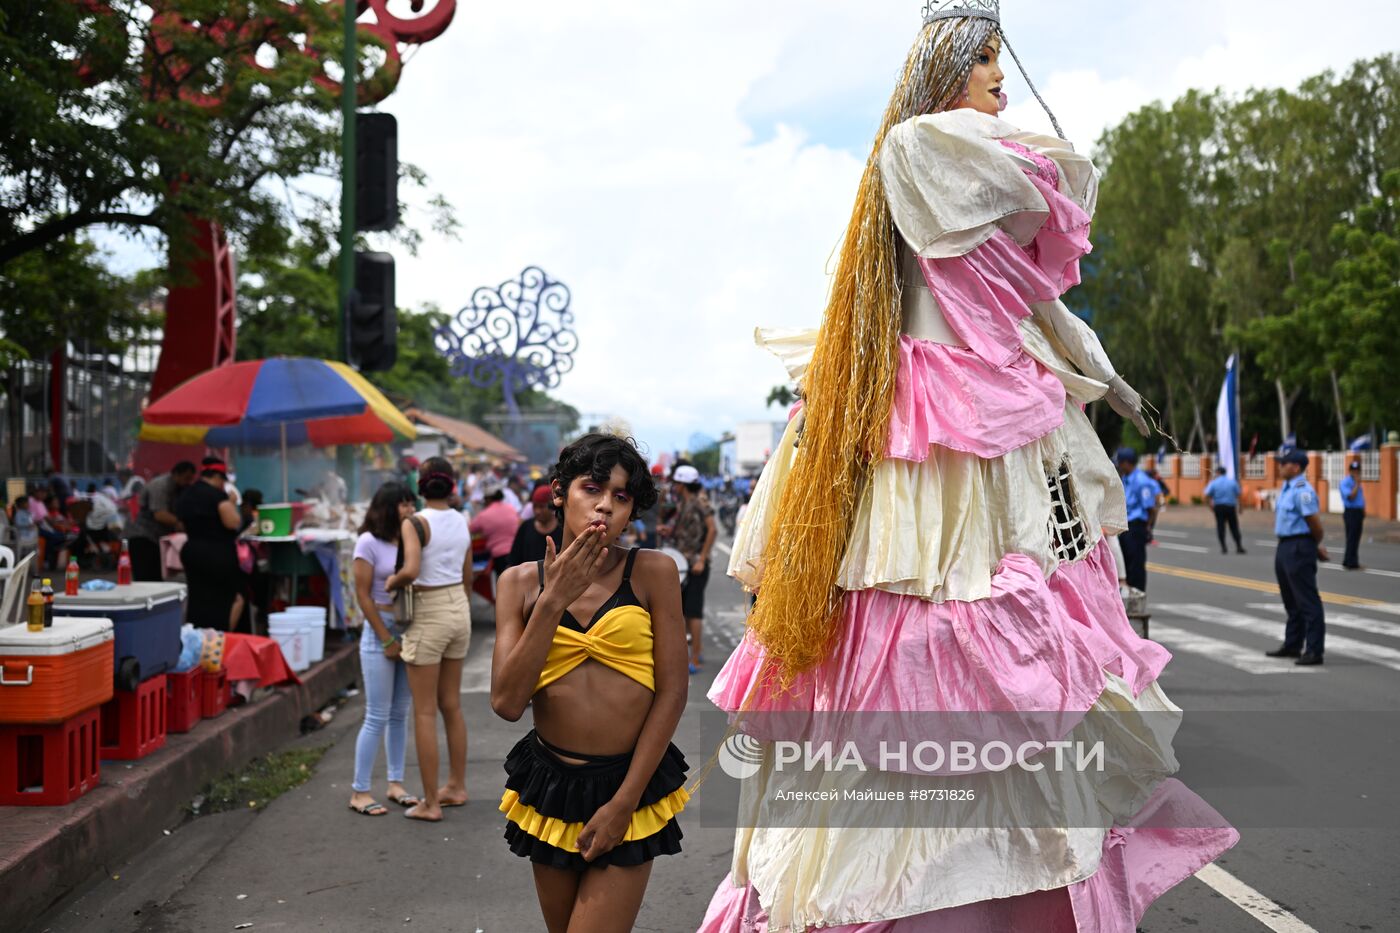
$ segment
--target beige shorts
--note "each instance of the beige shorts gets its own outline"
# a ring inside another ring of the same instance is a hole
[[[427,666],[439,663],[443,660],[459,660],[467,657],[471,633],[470,604],[461,585],[414,592],[414,619],[403,634],[401,657],[407,664]]]

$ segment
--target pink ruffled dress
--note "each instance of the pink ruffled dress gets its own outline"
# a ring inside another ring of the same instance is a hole
[[[774,767],[771,756],[744,786],[731,875],[718,886],[701,930],[708,933],[833,929],[848,933],[1035,931],[1039,933],[1132,933],[1151,901],[1232,846],[1239,836],[1212,808],[1173,778],[1178,765],[1170,746],[1181,715],[1156,683],[1170,653],[1135,634],[1125,615],[1107,537],[1126,528],[1121,482],[1082,411],[1113,373],[1095,337],[1058,302],[1078,281],[1097,187],[1092,166],[1060,140],[1020,133],[993,117],[960,111],[916,118],[894,129],[880,157],[893,217],[924,281],[906,281],[906,324],[929,311],[910,311],[910,299],[931,302],[941,320],[930,337],[906,326],[886,452],[861,497],[839,578],[844,594],[840,638],[831,657],[784,692],[766,678],[762,646],[746,637],[717,677],[709,697],[757,741],[844,732],[871,762],[877,742],[924,737],[941,728],[983,740],[1103,742],[1108,766],[1100,772],[1007,770],[931,776],[894,761],[858,778],[859,787],[908,792],[936,781],[975,792],[976,801],[944,824],[885,826],[876,809],[811,805],[797,816],[782,794],[840,787],[843,777]],[[762,586],[762,557],[780,490],[799,450],[792,425],[754,495],[729,570],[752,589]],[[799,336],[786,335],[779,349],[797,378],[806,362]]]

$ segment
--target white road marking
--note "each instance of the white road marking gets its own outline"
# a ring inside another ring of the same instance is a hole
[[[719,550],[727,556],[732,555],[732,550],[730,546],[720,541],[716,540],[713,545],[714,548]]]
[[[1266,658],[1260,651],[1235,643],[1153,621],[1149,629],[1150,636],[1175,651],[1187,651],[1251,674],[1276,674],[1313,673],[1326,670],[1322,666],[1299,667],[1286,660]]]
[[[1283,908],[1276,902],[1243,882],[1213,862],[1196,872],[1195,877],[1247,913],[1274,933],[1319,933],[1316,929]]]
[[[1369,568],[1365,568],[1358,570],[1348,570],[1340,564],[1327,562],[1323,563],[1319,563],[1319,567],[1323,569],[1348,573],[1357,573],[1394,578],[1400,578],[1400,572]]]
[[[1156,528],[1152,530],[1155,537],[1163,537],[1177,539],[1189,539],[1192,535],[1186,532],[1174,531],[1160,528]]]
[[[1211,550],[1205,546],[1176,544],[1167,542],[1156,542],[1156,546],[1163,549],[1177,551],[1193,553],[1207,553]]]
[[[1350,613],[1337,611],[1328,606],[1325,613],[1325,621],[1328,626],[1334,625],[1389,637],[1400,637],[1400,622],[1374,619]],[[1281,604],[1265,603],[1250,603],[1248,608],[1283,614],[1285,610]]]
[[[495,633],[493,631],[480,634],[474,632],[468,656],[464,665],[461,686],[461,694],[490,693],[492,657],[494,649]]]
[[[1277,540],[1257,540],[1252,543],[1256,546],[1275,549],[1277,548]]]
[[[1282,639],[1283,627],[1278,620],[1264,619],[1203,604],[1160,604],[1153,607],[1155,611],[1217,624],[1275,639]],[[1340,635],[1329,634],[1326,639],[1325,650],[1330,653],[1357,658],[1400,671],[1400,650],[1370,643]]]

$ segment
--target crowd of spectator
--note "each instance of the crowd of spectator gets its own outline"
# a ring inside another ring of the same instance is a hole
[[[81,489],[55,470],[49,470],[42,481],[30,484],[26,491],[7,502],[0,516],[0,541],[20,555],[30,552],[42,552],[41,570],[60,573],[72,557],[83,567],[115,564],[117,547],[136,513],[135,503],[144,485],[140,477],[127,471],[87,483]]]

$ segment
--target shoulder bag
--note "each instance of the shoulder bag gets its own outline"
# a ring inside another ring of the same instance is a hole
[[[407,628],[413,622],[414,606],[414,596],[412,583],[395,591],[393,602],[396,625],[401,629]],[[415,514],[409,520],[417,535],[420,546],[420,564],[421,562],[421,549],[426,545],[427,535],[422,520]],[[403,542],[399,541],[394,573],[401,571],[405,558]]]

